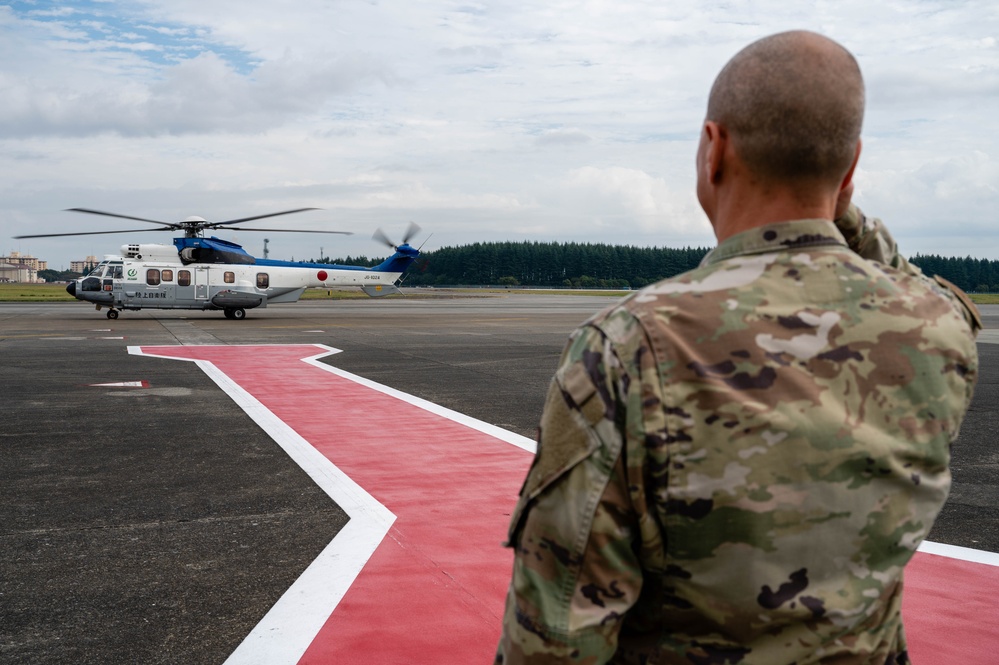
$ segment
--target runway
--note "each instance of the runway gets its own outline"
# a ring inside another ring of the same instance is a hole
[[[271,345],[325,345],[342,351],[319,362],[524,437],[532,437],[546,387],[569,330],[612,299],[582,296],[513,296],[420,300],[311,302],[251,311],[246,321],[229,321],[214,313],[128,312],[112,323],[85,305],[0,305],[0,352],[3,356],[5,417],[0,534],[6,555],[0,566],[0,660],[12,662],[224,662],[344,526],[348,517],[256,421],[195,364],[128,353],[128,347],[221,346],[253,345],[258,355],[234,361],[234,373],[255,364]],[[955,489],[931,536],[934,541],[999,553],[999,532],[995,405],[999,346],[979,344],[983,369],[975,402],[954,451]],[[317,389],[313,393],[325,420],[315,426],[340,434],[348,422],[336,409],[342,405]],[[400,473],[428,461],[411,459],[389,435],[374,450]],[[379,408],[396,437],[414,421],[390,405]],[[984,308],[989,327],[999,328],[999,308]],[[377,626],[368,639],[382,640]],[[475,482],[488,487],[488,474]]]

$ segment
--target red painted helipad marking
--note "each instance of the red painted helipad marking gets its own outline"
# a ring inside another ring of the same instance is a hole
[[[510,441],[531,444],[499,429],[395,392],[319,363],[302,361],[335,351],[318,345],[263,347],[143,347],[132,352],[195,361],[232,395],[234,387],[247,392],[236,400],[256,418],[265,410],[292,430],[279,435],[288,439],[300,437],[333,464],[331,469],[318,464],[309,472],[320,480],[342,473],[327,490],[343,508],[338,492],[347,496],[350,524],[333,542],[343,541],[326,573],[345,578],[344,585],[305,603],[307,610],[325,612],[305,642],[298,626],[311,620],[301,610],[287,609],[269,629],[255,631],[234,655],[233,662],[374,663],[459,663],[490,662],[499,635],[504,595],[512,564],[510,553],[502,547],[510,511],[532,457]],[[381,530],[387,537],[377,539],[367,553],[370,559],[359,572],[341,571],[336,564],[340,556],[356,561],[368,557],[358,553],[350,527],[364,530],[362,541]],[[307,594],[317,585],[331,582],[315,580],[291,595]],[[370,492],[371,502],[359,496]]]
[[[352,519],[233,654],[227,663],[489,663],[499,634],[503,601],[511,567],[510,553],[501,545],[514,501],[531,458],[522,448],[532,449],[530,440],[314,361],[337,350],[320,345],[285,346],[129,347],[131,353],[195,361],[331,495]],[[905,624],[916,663],[987,664],[999,653],[999,555],[974,551],[977,562],[951,558],[965,555],[953,548],[948,557],[919,551],[906,573]]]
[[[906,568],[904,582],[903,617],[913,663],[926,665],[958,663],[962,665],[993,665],[999,661],[999,555],[961,548],[951,548],[933,543],[926,543]],[[929,552],[956,554],[959,558]]]

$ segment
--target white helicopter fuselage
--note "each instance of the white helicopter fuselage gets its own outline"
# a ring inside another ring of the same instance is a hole
[[[108,318],[117,318],[116,310],[165,309],[223,310],[228,318],[244,318],[244,310],[280,303],[295,303],[307,288],[360,287],[367,295],[376,297],[400,292],[395,284],[403,272],[329,264],[293,264],[288,262],[254,259],[255,263],[206,263],[181,261],[175,248],[165,245],[123,245],[123,256],[108,256],[89,274],[71,283],[67,290],[77,298],[95,303],[98,308],[109,307]]]

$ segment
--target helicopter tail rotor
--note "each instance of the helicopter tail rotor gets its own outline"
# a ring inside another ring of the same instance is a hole
[[[418,233],[420,232],[421,228],[419,225],[411,221],[403,238],[403,244],[408,244],[411,239]]]
[[[377,228],[371,237],[375,240],[386,245],[396,251],[398,251],[400,245],[396,245],[380,228]],[[415,235],[421,231],[421,227],[414,222],[410,222],[402,241],[401,245],[406,245]]]
[[[388,238],[381,228],[375,230],[372,236],[373,239],[381,243],[386,245],[391,248],[395,249],[396,245]]]

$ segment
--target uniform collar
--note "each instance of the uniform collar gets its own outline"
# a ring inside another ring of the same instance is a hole
[[[838,246],[847,247],[846,241],[833,222],[823,219],[803,219],[766,225],[748,230],[730,237],[708,253],[701,262],[701,266],[707,266],[735,256],[785,251],[822,246]]]

